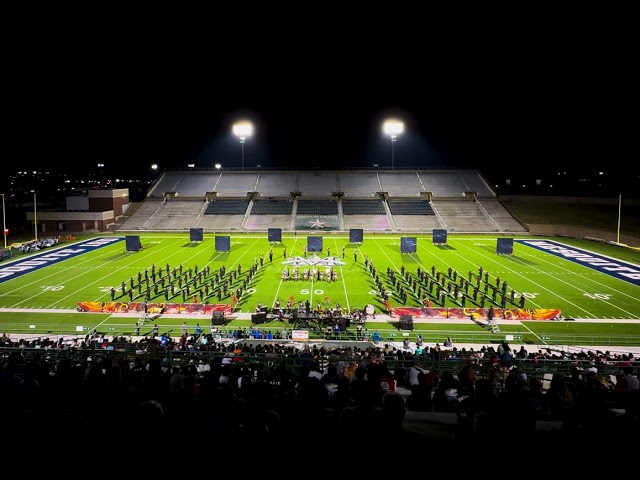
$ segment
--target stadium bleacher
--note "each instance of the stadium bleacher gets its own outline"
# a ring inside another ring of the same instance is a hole
[[[291,232],[323,217],[322,221],[331,225],[330,229],[344,230],[357,227],[372,232],[424,232],[443,227],[453,233],[526,233],[526,229],[502,204],[480,173],[472,170],[422,170],[395,172],[360,171],[273,171],[222,172],[214,170],[201,172],[185,171],[166,171],[150,189],[146,199],[117,224],[117,231],[174,231],[197,227],[210,231],[255,231],[275,226]]]

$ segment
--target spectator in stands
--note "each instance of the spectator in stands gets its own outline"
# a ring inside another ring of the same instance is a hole
[[[510,347],[506,341],[500,344],[498,348],[499,360],[504,373],[506,375],[513,364],[513,358]]]
[[[418,360],[414,360],[413,364],[407,369],[405,376],[405,385],[408,389],[415,385],[419,384],[418,376],[421,374],[426,376],[427,371],[420,366]]]
[[[355,359],[351,359],[348,364],[345,368],[343,372],[343,376],[347,378],[350,382],[356,378],[355,374],[357,367],[358,369],[358,364],[356,360]]]
[[[373,384],[365,379],[366,370],[359,366],[356,370],[356,378],[350,384],[350,394],[354,405],[343,409],[340,415],[339,424],[339,429],[341,434],[351,438],[357,438],[362,435],[365,439],[369,435],[378,435],[378,430],[381,424],[382,418],[382,408],[380,404],[380,400],[381,396]]]
[[[549,414],[549,419],[563,421],[563,427],[569,429],[573,429],[577,428],[577,412],[576,403],[577,399],[572,391],[568,386],[563,375],[559,373],[554,373],[551,380],[549,387],[545,395],[546,407]]]
[[[529,388],[528,392],[525,392],[529,398],[534,415],[537,420],[544,420],[547,418],[546,401],[546,392],[544,391],[542,381],[536,377],[531,377],[529,380]]]
[[[433,403],[434,411],[439,412],[455,412],[455,407],[458,401],[458,387],[459,383],[458,381],[451,372],[446,371],[442,373],[438,386],[435,390],[433,396]]]
[[[624,378],[625,378],[628,390],[636,390],[640,389],[640,381],[637,375],[633,375],[633,367],[629,366],[625,366],[623,369]]]
[[[411,391],[410,395],[406,398],[406,406],[408,410],[415,411],[432,411],[432,384],[428,382],[426,374],[422,371],[416,375],[416,382],[409,387]]]
[[[500,414],[501,407],[498,398],[491,382],[489,379],[479,379],[476,384],[476,388],[475,393],[460,400],[455,406],[455,411],[458,420],[459,430],[457,434],[457,438],[462,439],[472,439],[472,435],[479,434],[492,434],[497,426],[497,418]]]
[[[475,391],[476,375],[474,368],[471,362],[466,361],[461,370],[458,374],[458,396],[468,396],[473,395]]]
[[[424,442],[424,437],[419,433],[414,431],[406,430],[404,426],[404,421],[406,414],[405,401],[403,396],[397,392],[393,391],[389,391],[384,394],[382,398],[382,412],[379,433],[383,438],[403,441],[410,441],[413,447],[418,442]]]

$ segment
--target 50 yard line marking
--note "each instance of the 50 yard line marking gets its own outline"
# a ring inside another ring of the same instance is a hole
[[[343,267],[341,264],[339,267],[340,268],[340,272],[341,282],[343,286],[344,294],[345,294],[347,311],[351,312],[350,311],[350,306],[348,293],[346,288],[346,284],[344,280]],[[336,252],[339,252],[336,238],[334,236],[334,245],[336,249]],[[338,257],[340,258],[339,254]]]

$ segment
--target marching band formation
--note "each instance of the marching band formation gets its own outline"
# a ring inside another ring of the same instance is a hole
[[[338,281],[338,274],[334,270],[332,266],[327,267],[323,270],[315,267],[311,270],[308,268],[303,269],[301,277],[300,275],[298,267],[294,267],[291,272],[288,266],[286,266],[283,271],[281,278],[284,281],[292,280],[296,281],[300,280],[307,281],[311,279],[315,281],[323,281],[334,282]]]

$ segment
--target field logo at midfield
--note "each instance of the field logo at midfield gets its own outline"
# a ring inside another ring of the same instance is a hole
[[[313,229],[322,229],[331,226],[331,223],[321,221],[319,218],[312,221],[307,224],[307,225]]]
[[[346,265],[346,263],[338,258],[333,256],[322,258],[314,254],[309,257],[303,257],[299,256],[291,257],[281,263],[285,265],[299,266],[323,266],[325,267]]]
[[[0,266],[0,283],[62,261],[97,249],[117,242],[124,241],[123,237],[103,237],[81,242],[68,247],[64,247],[50,248],[39,253],[31,255],[22,260],[20,259],[6,263],[6,266]]]
[[[640,267],[635,265],[575,247],[571,247],[554,241],[546,240],[514,240],[517,242],[568,260],[580,264],[587,266],[601,272],[631,283],[640,287]]]

